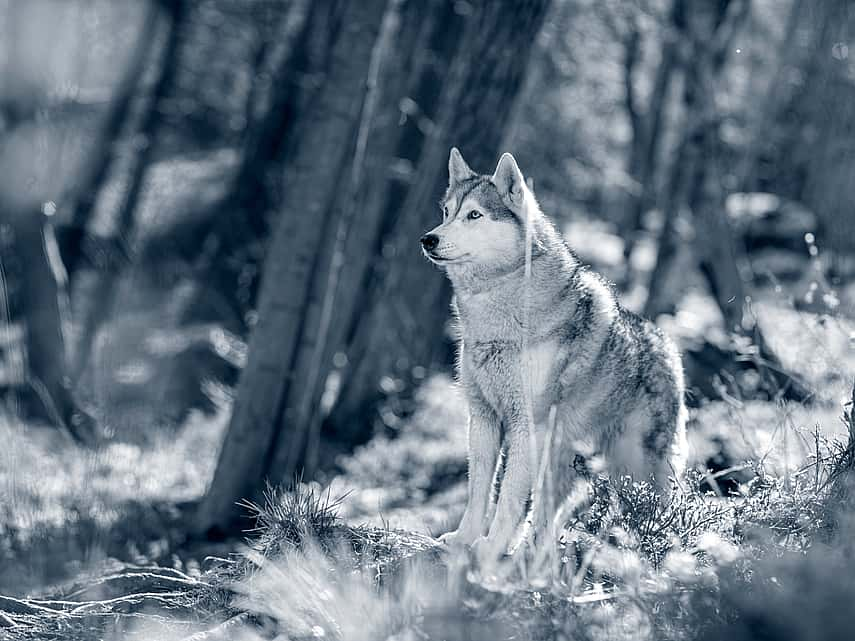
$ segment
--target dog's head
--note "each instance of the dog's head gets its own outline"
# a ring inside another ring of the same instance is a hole
[[[525,228],[527,215],[533,215],[537,210],[533,197],[513,156],[506,152],[500,159],[493,175],[478,175],[468,166],[457,148],[451,148],[449,160],[449,185],[442,202],[442,223],[421,238],[422,249],[426,257],[434,263],[447,269],[468,268],[481,272],[499,272],[520,264],[525,255]]]

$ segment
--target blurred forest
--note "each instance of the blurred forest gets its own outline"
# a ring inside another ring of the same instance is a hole
[[[314,481],[352,490],[343,480],[380,474],[384,458],[442,452],[414,498],[357,509],[376,497],[357,490],[345,510],[354,518],[396,509],[409,513],[465,477],[464,418],[448,377],[455,357],[449,321],[450,285],[419,253],[418,238],[439,220],[449,147],[458,146],[472,167],[489,173],[502,151],[513,151],[544,209],[583,259],[614,282],[626,306],[655,320],[681,345],[689,381],[695,466],[727,490],[749,481],[746,460],[767,459],[788,426],[822,426],[824,438],[847,437],[838,417],[855,375],[855,58],[850,56],[855,8],[848,0],[531,0],[512,2],[469,0],[0,0],[0,421],[9,452],[0,458],[0,592],[24,593],[68,578],[85,560],[100,556],[128,561],[199,558],[247,529],[245,500],[261,501],[265,486]],[[798,469],[812,446],[785,438],[776,473]],[[426,406],[454,437],[441,446],[424,426]],[[368,487],[387,496],[413,480],[405,471]],[[417,517],[437,526],[455,510],[439,502]],[[377,443],[386,444],[371,464],[364,462]]]

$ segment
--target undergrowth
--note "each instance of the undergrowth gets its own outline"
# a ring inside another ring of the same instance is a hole
[[[292,494],[270,491],[264,506],[255,506],[261,535],[245,554],[244,576],[234,581],[235,604],[255,618],[254,630],[266,638],[423,639],[710,639],[744,632],[745,621],[769,622],[779,620],[781,613],[762,609],[788,607],[801,590],[799,576],[811,582],[813,605],[827,597],[815,582],[831,558],[842,569],[855,570],[855,563],[837,540],[851,530],[841,531],[840,505],[828,505],[850,452],[846,447],[828,450],[812,472],[779,479],[762,472],[737,495],[725,497],[703,490],[705,475],[689,472],[666,501],[649,484],[625,478],[596,480],[591,487],[586,512],[565,524],[554,544],[553,567],[534,564],[521,552],[490,567],[481,567],[465,553],[454,554],[423,536],[415,547],[402,531],[346,527],[332,516],[333,501],[306,488]]]
[[[715,492],[707,474],[692,471],[679,480],[667,499],[656,494],[651,484],[626,478],[597,478],[588,486],[584,511],[559,523],[553,540],[524,549],[489,566],[481,566],[465,551],[450,551],[429,536],[387,527],[353,526],[337,516],[340,499],[314,485],[298,484],[294,489],[268,488],[263,502],[243,504],[257,523],[243,549],[225,558],[209,559],[205,570],[193,576],[171,568],[123,565],[85,585],[63,586],[44,598],[0,598],[0,639],[234,639],[448,640],[549,639],[626,641],[685,639],[846,639],[850,606],[855,600],[855,506],[852,501],[852,470],[855,457],[855,410],[850,403],[843,417],[850,437],[847,442],[825,442],[817,437],[814,457],[798,472],[776,477],[754,462],[754,477],[731,496]]]
[[[809,639],[810,625],[843,625],[823,603],[846,613],[842,600],[855,597],[852,506],[841,502],[839,488],[851,463],[851,442],[825,454],[812,472],[781,479],[760,474],[738,495],[723,497],[704,489],[704,474],[689,473],[666,500],[656,494],[651,484],[624,478],[599,478],[590,485],[585,512],[564,524],[551,544],[550,566],[522,552],[484,568],[463,552],[451,552],[429,537],[393,529],[349,526],[335,515],[339,500],[311,485],[300,484],[292,491],[269,487],[261,504],[245,503],[257,523],[242,552],[217,560],[197,578],[164,568],[123,567],[99,583],[101,590],[65,588],[55,599],[0,599],[0,637],[11,639],[291,639],[392,640],[429,639],[549,639],[600,640],[756,638],[757,629],[770,638]],[[855,433],[851,409],[845,417]],[[800,603],[802,615],[791,614]],[[828,576],[843,577],[832,584]]]

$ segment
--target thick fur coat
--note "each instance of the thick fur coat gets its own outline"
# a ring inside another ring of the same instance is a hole
[[[527,514],[536,539],[546,534],[556,509],[580,481],[592,473],[630,474],[639,479],[653,479],[664,492],[670,487],[669,477],[683,472],[686,455],[684,392],[680,355],[672,343],[651,323],[620,307],[609,284],[584,267],[541,211],[511,154],[503,155],[493,176],[477,175],[468,166],[455,148],[449,158],[449,187],[442,202],[443,222],[422,238],[423,251],[430,260],[445,270],[453,285],[459,333],[458,378],[469,404],[469,474],[468,503],[458,529],[443,536],[443,541],[476,546],[480,554],[498,557],[520,541]]]

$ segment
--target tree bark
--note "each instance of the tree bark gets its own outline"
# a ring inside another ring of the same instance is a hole
[[[331,6],[329,51],[321,52],[324,63],[323,86],[300,128],[304,129],[286,170],[279,224],[268,249],[258,301],[258,320],[250,336],[248,361],[240,380],[233,412],[212,483],[197,512],[194,525],[199,532],[234,530],[238,515],[234,502],[241,498],[256,496],[270,463],[275,435],[286,413],[289,390],[303,373],[295,370],[305,332],[313,333],[312,319],[317,321],[317,304],[312,292],[323,270],[324,242],[333,232],[330,206],[333,194],[345,178],[355,133],[365,102],[365,88],[372,55],[387,4],[386,0],[374,0],[348,4],[339,10]],[[288,432],[300,439],[299,426],[287,425]]]
[[[270,479],[285,482],[298,474],[312,475],[317,467],[321,442],[321,400],[337,353],[342,350],[346,324],[364,303],[364,292],[359,289],[358,279],[377,257],[373,250],[383,212],[381,199],[386,191],[390,160],[394,157],[400,101],[409,94],[407,86],[418,61],[419,35],[439,3],[423,4],[393,0],[384,17],[369,67],[362,114],[354,134],[354,147],[347,166],[346,182],[330,204],[334,220],[320,258],[321,269],[306,310],[309,320],[294,365],[294,371],[300,373],[290,387],[269,463]],[[324,445],[335,437],[347,447],[361,439],[351,434],[324,434]],[[410,44],[400,55],[390,55],[396,42]]]

